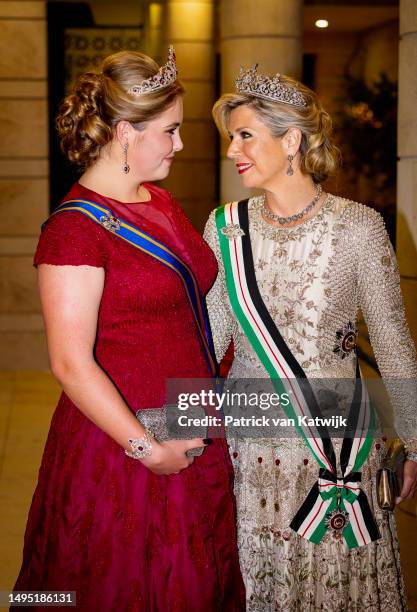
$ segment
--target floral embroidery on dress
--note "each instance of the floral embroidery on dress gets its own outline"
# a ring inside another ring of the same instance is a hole
[[[266,306],[303,368],[310,368],[319,365],[319,356],[314,354],[318,331],[316,323],[319,307],[314,295],[316,284],[321,282],[323,260],[326,256],[325,247],[329,231],[325,213],[332,208],[334,199],[329,195],[316,216],[302,224],[293,228],[278,228],[270,225],[262,218],[260,200],[255,198],[250,201],[250,221],[253,240],[257,241],[259,237],[267,239],[269,246],[266,252],[254,253],[254,258],[258,284]],[[311,243],[307,251],[302,248],[303,240],[307,234],[311,234]],[[271,266],[271,261],[277,261],[277,266]]]
[[[395,260],[378,214],[368,207],[329,195],[316,216],[293,228],[276,228],[262,220],[258,198],[249,199],[249,218],[251,241],[257,282],[265,305],[287,343],[309,378],[332,382],[320,392],[326,403],[342,405],[351,399],[351,386],[341,382],[355,380],[355,324],[359,306],[366,317],[372,342],[381,370],[386,377],[416,377],[415,355],[403,312]],[[317,478],[318,468],[302,439],[288,438],[261,440],[238,439],[231,442],[230,450],[235,473],[239,554],[246,587],[248,612],[319,612],[377,612],[402,610],[406,606],[394,517],[381,512],[376,504],[375,475],[381,460],[381,442],[376,443],[362,469],[362,486],[370,502],[382,537],[380,541],[350,552],[341,540],[328,532],[318,546],[290,531],[289,525]],[[208,297],[209,313],[214,322],[213,331],[217,345],[223,344],[226,329],[234,337],[235,357],[230,376],[233,380],[268,376],[232,313],[224,286],[219,283]],[[213,218],[207,236],[224,274]],[[401,341],[394,353],[386,339],[393,324]],[[336,456],[340,457],[341,438],[333,439]],[[216,314],[217,310],[222,316],[221,325],[216,325]],[[404,398],[399,397],[395,405],[404,404]],[[332,516],[335,528],[340,518]],[[407,405],[415,406],[411,398]]]

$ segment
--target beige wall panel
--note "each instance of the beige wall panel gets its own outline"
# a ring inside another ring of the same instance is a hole
[[[366,53],[364,71],[364,78],[366,83],[370,86],[375,82],[379,80],[381,73],[385,73],[392,81],[398,81],[398,20],[370,32],[366,38]]]
[[[221,157],[223,158],[227,158],[227,152],[230,144],[230,140],[226,138],[225,138],[219,134],[220,141],[220,145]]]
[[[33,256],[34,252],[35,252],[38,240],[38,237],[0,237],[0,256],[19,256],[26,255]]]
[[[14,101],[2,99],[0,102],[0,156],[5,157],[12,157],[37,156],[42,157],[47,156],[48,152],[47,104],[46,100],[18,100]]]
[[[46,18],[46,3],[44,0],[32,1],[24,1],[8,0],[6,1],[2,0],[0,3],[0,18],[5,17],[10,18],[14,17],[30,19],[31,18]]]
[[[49,208],[48,201],[49,197],[48,192],[48,182],[46,179],[34,180],[29,179],[13,180],[0,179],[0,217],[2,221],[0,227],[0,235],[12,237],[15,236],[33,236],[39,233],[41,224],[47,217]]]
[[[196,229],[202,234],[210,214],[220,203],[215,199],[201,198],[199,199],[195,198],[190,200],[182,200],[181,204],[184,210]]]
[[[343,36],[339,33],[323,32],[306,32],[303,41],[303,49],[305,53],[314,53],[316,57],[315,75],[316,85],[315,89],[319,96],[322,103],[329,112],[338,111],[345,96],[345,84],[344,73],[345,67],[351,58],[357,44],[357,36],[355,33],[343,32]]]
[[[167,0],[173,4],[180,5],[184,6],[184,11],[188,5],[208,5],[213,6],[213,0]]]
[[[416,317],[417,309],[417,278],[412,279],[408,278],[403,278],[401,281],[401,287],[404,300],[406,314],[411,333],[417,347],[417,315]]]
[[[22,180],[26,180],[30,177],[37,178],[46,178],[49,174],[49,164],[48,159],[0,159],[0,178],[18,178]]]
[[[273,1],[260,3],[253,0],[223,0],[221,4],[221,35],[223,39],[247,34],[259,36],[282,34],[286,36],[291,35],[297,36],[302,30],[302,12],[300,8],[300,2],[296,0]]]
[[[207,80],[209,81],[214,79],[215,62],[215,58],[213,46],[211,42],[176,42],[175,49],[180,80],[193,79]]]
[[[397,256],[401,274],[406,277],[417,277],[417,207],[416,203],[417,195],[417,159],[402,159],[398,164],[397,201]]]
[[[214,16],[212,2],[205,2],[193,1],[176,2],[168,1],[166,8],[167,21],[166,36],[166,40],[175,44],[175,39],[186,40],[211,41],[213,36]]]
[[[215,181],[214,183],[215,171],[214,162],[183,161],[177,160],[173,169],[168,178],[164,180],[163,184],[164,188],[168,189],[181,202],[182,197],[189,199],[195,197],[199,199],[207,198],[213,201],[215,190]]]
[[[211,160],[215,159],[216,155],[216,131],[212,123],[208,122],[189,122],[185,121],[181,128],[181,135],[184,145],[184,149],[179,155],[177,159],[185,158]]]
[[[122,25],[130,26],[143,23],[144,17],[141,5],[145,5],[145,3],[137,2],[133,2],[129,3],[125,2],[111,3],[100,0],[94,0],[89,3],[93,12],[94,20],[97,25],[109,25],[113,26]]]
[[[16,20],[0,20],[0,77],[15,78],[47,78],[46,47],[47,43],[46,34],[46,22],[36,20],[32,21]]]
[[[401,0],[400,21],[400,35],[407,33],[412,32],[417,32],[417,4],[416,0]]]
[[[45,335],[41,332],[2,332],[0,340],[0,370],[48,370],[49,368],[47,349]]]
[[[234,91],[234,80],[239,73],[240,66],[248,67],[259,62],[259,72],[265,74],[274,74],[278,72],[295,76],[299,76],[301,72],[302,46],[302,38],[277,38],[272,36],[263,38],[243,38],[238,41],[234,40],[226,40],[222,42],[222,78],[221,93]]]
[[[13,81],[7,80],[1,81],[0,79],[0,98],[39,98],[43,99],[47,97],[47,80],[35,81]]]
[[[417,63],[417,35],[406,37],[400,42],[399,94],[398,117],[398,153],[399,157],[417,155],[417,115],[416,111],[417,89],[416,69]]]
[[[211,109],[214,103],[214,95],[212,83],[188,82],[183,82],[187,91],[187,95],[184,99],[184,114],[186,118],[193,119],[207,119],[211,120]]]
[[[18,257],[13,256],[9,257],[0,257],[0,313],[10,313],[10,312],[23,313],[27,312],[31,313],[40,311],[40,307],[37,284],[37,277],[36,272],[32,265],[32,256]]]
[[[148,5],[148,12],[145,21],[145,26],[144,33],[146,44],[145,46],[147,54],[155,58],[159,57],[161,53],[163,37],[164,17],[164,6],[160,1],[154,2],[150,1]]]
[[[250,191],[246,189],[242,186],[242,181],[233,162],[227,159],[222,159],[221,164],[221,187],[222,201],[223,203],[236,200],[244,199],[249,197],[252,195]]]
[[[44,324],[42,314],[17,314],[11,313],[9,314],[0,314],[0,332],[15,332],[17,329],[21,332],[44,332]]]

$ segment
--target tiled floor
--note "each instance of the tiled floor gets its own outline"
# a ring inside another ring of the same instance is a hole
[[[0,549],[0,590],[10,590],[13,586],[20,566],[24,531],[26,522],[27,513],[36,482],[41,456],[51,417],[60,392],[57,384],[48,372],[0,372],[0,524],[1,528]]]
[[[1,528],[0,547],[0,590],[11,590],[20,566],[24,531],[27,513],[35,485],[42,451],[47,433],[51,416],[59,394],[59,387],[50,374],[43,372],[20,372],[12,373],[0,372],[0,524]],[[398,513],[400,539],[404,569],[409,587],[410,605],[410,612],[417,612],[417,530],[416,503],[414,502]],[[365,376],[370,376],[372,372],[364,365]]]

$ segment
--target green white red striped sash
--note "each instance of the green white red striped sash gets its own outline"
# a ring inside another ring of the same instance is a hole
[[[271,378],[275,389],[279,394],[287,393],[292,401],[284,409],[287,417],[295,420],[297,430],[319,465],[319,478],[289,526],[300,535],[318,544],[329,529],[336,535],[344,539],[349,548],[366,545],[380,536],[365,493],[359,487],[360,469],[370,452],[375,421],[375,415],[365,386],[362,382],[358,364],[355,391],[347,423],[347,430],[350,434],[344,438],[340,456],[341,476],[337,474],[337,465],[333,445],[326,427],[300,424],[298,417],[322,418],[321,410],[306,375],[282,337],[264,303],[257,286],[249,230],[248,201],[228,203],[216,210],[216,221],[229,298],[233,310],[252,347]],[[338,531],[335,527],[341,519],[345,526]]]

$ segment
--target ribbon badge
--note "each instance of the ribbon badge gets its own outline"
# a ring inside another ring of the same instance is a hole
[[[232,224],[228,223],[225,227],[221,228],[221,233],[226,236],[227,240],[234,240],[237,238],[244,236],[245,234],[244,230],[241,228],[239,224]]]
[[[116,217],[110,214],[106,215],[104,215],[100,217],[100,222],[107,230],[112,231],[114,232],[119,230],[121,225],[120,220]]]
[[[343,536],[343,532],[350,523],[350,514],[345,505],[346,501],[348,510],[356,500],[360,492],[360,488],[358,480],[360,476],[358,472],[350,474],[343,478],[336,478],[332,473],[325,470],[321,470],[321,475],[318,480],[318,484],[320,496],[324,501],[330,500],[330,504],[324,516],[324,524],[335,539],[341,539]]]

